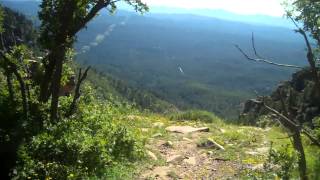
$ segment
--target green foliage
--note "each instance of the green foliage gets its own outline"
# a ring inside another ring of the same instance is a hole
[[[35,45],[36,37],[36,32],[33,26],[32,22],[23,15],[16,12],[6,7],[2,7],[0,6],[1,7],[0,14],[0,31],[2,34],[3,42],[4,44],[1,43],[1,49],[5,48],[7,49],[11,46],[22,44],[33,46]],[[2,47],[3,44],[6,47]],[[13,35],[15,36],[13,39]]]
[[[117,7],[116,4],[117,1],[98,0],[79,0],[75,1],[55,0],[43,0],[40,6],[41,10],[39,13],[39,18],[42,22],[41,27],[41,31],[40,42],[43,47],[49,49],[56,48],[63,43],[66,47],[71,46],[75,39],[76,33],[86,26],[86,25],[101,9],[105,8],[110,5],[111,7],[111,12],[115,11]],[[122,0],[133,7],[136,11],[143,12],[149,9],[142,1],[138,0]]]
[[[304,26],[304,30],[310,32],[313,38],[318,41],[318,46],[320,46],[320,21],[319,17],[320,13],[320,5],[319,1],[309,0],[292,0],[289,2],[287,2],[287,12],[288,16],[295,18],[298,22],[302,22]]]
[[[319,141],[320,139],[320,117],[316,117],[315,119],[314,117],[313,124],[314,128],[313,131],[315,132],[313,132],[315,136],[316,136]]]
[[[298,176],[297,171],[298,166],[297,163],[297,154],[290,145],[287,144],[276,150],[271,147],[269,153],[267,161],[263,164],[263,168],[249,171],[244,171],[244,177],[246,177],[252,179],[280,179],[278,178],[285,180],[294,179]]]
[[[4,12],[2,6],[0,6],[0,33],[3,33],[4,31],[3,25],[4,17]]]
[[[76,116],[69,119],[64,119],[55,124],[47,123],[42,132],[32,138],[32,140],[23,144],[19,149],[18,153],[19,157],[19,162],[14,171],[14,177],[22,179],[30,178],[33,179],[46,179],[44,178],[62,179],[75,178],[75,179],[92,177],[101,178],[110,175],[110,170],[119,163],[125,164],[127,162],[131,162],[140,159],[144,157],[143,144],[143,140],[126,122],[123,118],[125,112],[132,112],[131,107],[123,106],[117,107],[113,104],[108,104],[96,100],[91,88],[87,86],[85,96],[80,103],[79,111]],[[70,103],[70,98],[66,97],[62,99],[61,107]]]
[[[95,69],[89,72],[87,79],[90,81],[92,87],[94,87],[97,91],[97,96],[104,99],[112,101],[115,99],[122,102],[129,102],[136,105],[140,110],[149,110],[153,112],[160,113],[164,113],[176,111],[177,108],[165,101],[157,97],[151,93],[145,90],[128,85],[127,83],[116,78],[108,74],[99,72]]]
[[[297,154],[293,149],[293,148],[288,145],[287,146],[283,146],[283,148],[278,150],[272,149],[271,147],[269,154],[269,161],[265,166],[266,169],[271,171],[272,173],[276,173],[278,177],[288,180],[292,177],[292,174],[297,167]]]
[[[189,121],[187,120],[196,121],[200,121],[208,123],[210,123],[214,122],[218,120],[218,117],[217,117],[212,113],[206,111],[196,110],[191,110],[184,112],[176,113],[170,116],[170,119],[173,120],[184,120]]]

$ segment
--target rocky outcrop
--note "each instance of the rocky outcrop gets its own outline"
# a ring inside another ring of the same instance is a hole
[[[264,97],[264,101],[270,106],[280,112],[287,115],[292,119],[299,121],[299,123],[308,123],[312,126],[312,121],[315,117],[320,115],[320,98],[316,95],[312,75],[309,69],[304,69],[293,74],[291,80],[281,83],[277,88],[270,96]],[[240,116],[241,121],[247,124],[256,124],[257,120],[260,116],[270,114],[261,105],[257,104],[249,100],[244,103],[244,107],[241,115]],[[262,100],[260,97],[258,100]]]

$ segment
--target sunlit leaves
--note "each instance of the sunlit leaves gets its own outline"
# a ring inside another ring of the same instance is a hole
[[[304,30],[310,32],[313,38],[318,41],[318,46],[320,46],[320,1],[318,0],[296,0],[292,1],[292,0],[288,3],[288,1],[286,5],[287,7],[287,15],[294,18],[297,21],[302,23],[304,27]]]
[[[4,17],[4,12],[1,6],[0,7],[0,33],[3,33],[4,31],[3,25]]]

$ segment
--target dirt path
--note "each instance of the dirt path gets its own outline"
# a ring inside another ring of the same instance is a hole
[[[197,143],[203,139],[205,139],[211,134],[207,132],[177,133],[178,132],[170,132],[169,137],[163,138],[159,137],[151,140],[148,145],[149,153],[155,158],[153,155],[157,155],[157,158],[163,160],[164,162],[162,166],[155,166],[150,168],[141,174],[141,179],[161,179],[159,180],[173,179],[235,179],[237,175],[242,167],[239,162],[232,161],[225,159],[217,158],[212,151],[224,151],[220,149],[211,148],[209,149],[198,147]]]

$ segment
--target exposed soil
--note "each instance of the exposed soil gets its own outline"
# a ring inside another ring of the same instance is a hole
[[[141,174],[140,179],[158,179],[162,180],[171,179],[235,179],[243,167],[239,162],[229,160],[220,158],[208,153],[208,149],[199,148],[196,143],[201,139],[206,138],[209,134],[208,132],[204,132],[182,133],[171,132],[169,139],[172,141],[168,141],[160,138],[154,138],[150,141],[148,148],[152,153],[157,154],[159,158],[165,161],[165,165],[152,167]],[[222,151],[217,149],[209,149],[215,151]]]

